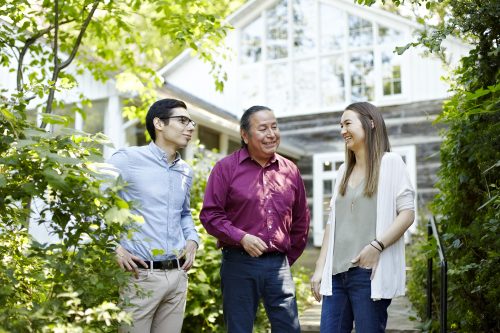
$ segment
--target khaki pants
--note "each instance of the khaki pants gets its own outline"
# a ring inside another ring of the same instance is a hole
[[[181,333],[186,301],[188,279],[186,271],[176,269],[164,270],[158,270],[140,269],[139,278],[131,276],[130,281],[126,289],[121,293],[122,299],[131,304],[124,309],[133,315],[133,327],[122,327],[119,332],[124,333]]]

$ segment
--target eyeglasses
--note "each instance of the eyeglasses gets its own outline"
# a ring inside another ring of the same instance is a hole
[[[169,117],[158,117],[163,120],[175,118],[179,119],[179,122],[186,127],[189,123],[190,124],[194,127],[196,127],[197,124],[191,119],[185,116],[173,116]]]

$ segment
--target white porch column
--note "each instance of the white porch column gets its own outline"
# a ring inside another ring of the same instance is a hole
[[[220,154],[224,156],[228,154],[228,150],[229,140],[228,135],[225,133],[220,133],[219,138],[219,150]]]
[[[119,95],[113,95],[108,98],[108,103],[107,108],[104,119],[104,132],[110,139],[113,142],[114,148],[112,148],[105,146],[104,149],[104,156],[105,158],[109,157],[112,152],[116,149],[124,146],[125,142],[125,135],[123,127],[123,120],[121,106],[121,101]]]

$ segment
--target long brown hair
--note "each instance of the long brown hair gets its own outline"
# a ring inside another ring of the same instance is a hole
[[[379,174],[381,161],[384,153],[390,151],[390,145],[384,120],[381,114],[375,106],[367,102],[357,102],[346,107],[345,111],[349,110],[356,113],[365,133],[366,166],[364,195],[370,197],[377,191]],[[356,163],[356,158],[354,153],[346,147],[345,152],[345,157],[347,168],[340,185],[340,194],[344,197],[347,187],[348,181]]]

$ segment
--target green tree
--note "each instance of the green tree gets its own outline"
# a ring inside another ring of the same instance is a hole
[[[0,272],[0,332],[112,332],[121,323],[130,321],[129,316],[121,310],[118,291],[128,278],[115,264],[113,239],[125,232],[133,232],[133,224],[141,220],[129,212],[130,205],[115,195],[122,185],[108,180],[102,169],[101,145],[109,142],[100,134],[92,135],[68,129],[69,119],[53,114],[54,109],[64,108],[64,102],[58,98],[59,92],[78,85],[72,73],[90,72],[97,80],[104,81],[114,77],[119,82],[132,77],[144,87],[140,92],[143,103],[154,97],[154,88],[159,82],[155,71],[163,60],[162,50],[190,47],[213,66],[215,78],[222,89],[223,72],[213,56],[227,30],[211,1],[110,1],[88,0],[52,1],[0,0],[0,72],[10,71],[16,76],[13,86],[2,86],[0,101],[0,254],[2,261]],[[40,244],[27,232],[30,220],[49,230],[60,239],[52,244]],[[34,122],[36,108],[41,109],[41,129]],[[58,125],[62,130],[55,134],[47,130],[47,124]],[[133,115],[139,115],[142,103],[138,103]],[[141,34],[146,23],[151,34]]]
[[[471,52],[461,59],[460,65],[450,77],[452,97],[445,102],[438,122],[447,125],[440,151],[441,164],[437,186],[440,191],[432,205],[433,212],[439,217],[438,225],[449,263],[449,299],[448,328],[462,332],[500,332],[498,316],[500,312],[500,289],[497,284],[500,277],[500,241],[498,237],[500,214],[500,97],[500,65],[499,56],[500,34],[500,2],[494,0],[458,1],[410,0],[411,4],[424,5],[440,18],[439,24],[422,31],[418,40],[397,49],[400,53],[412,46],[425,45],[432,53],[445,53],[441,42],[449,36],[459,37],[472,46]],[[425,318],[422,294],[426,293],[421,278],[426,275],[423,259],[433,248],[423,245],[421,240],[411,264],[413,269],[410,284],[410,297],[417,305],[421,316]],[[374,0],[357,0],[361,4],[372,5]],[[393,0],[393,4],[400,5],[403,1]],[[436,326],[430,326],[431,331]]]

